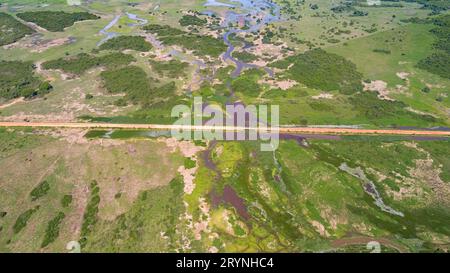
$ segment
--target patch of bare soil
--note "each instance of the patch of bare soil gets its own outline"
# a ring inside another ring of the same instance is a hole
[[[192,193],[195,188],[194,180],[195,178],[195,174],[198,168],[198,166],[195,167],[190,169],[186,169],[184,166],[180,166],[178,169],[178,171],[183,178],[184,184],[184,192],[189,195],[192,194]]]
[[[24,101],[24,98],[22,97],[20,98],[15,99],[11,101],[10,101],[7,103],[0,105],[0,109],[3,109],[22,102]]]
[[[203,233],[210,233],[211,231],[209,228],[210,216],[209,214],[210,208],[209,204],[206,202],[205,198],[200,198],[199,203],[200,203],[199,208],[202,215],[202,216],[198,218],[202,219],[199,222],[193,223],[194,231],[194,238],[197,240],[201,240],[202,234]]]
[[[76,183],[72,192],[73,204],[74,209],[72,213],[70,213],[66,219],[66,224],[68,227],[70,234],[74,234],[73,235],[76,240],[81,232],[81,228],[85,209],[88,202],[89,194],[89,189],[88,185]]]
[[[45,135],[60,139],[67,141],[70,144],[86,144],[89,142],[87,138],[84,137],[87,132],[87,130],[75,129],[57,129],[53,130],[36,130],[32,133],[40,135]]]
[[[323,225],[319,222],[314,220],[310,222],[311,224],[321,236],[329,237],[330,235]]]
[[[38,61],[40,62],[35,63],[36,67],[36,71],[39,75],[40,74],[45,77],[47,81],[53,82],[55,79],[47,72],[49,71],[44,70],[42,67],[42,61]]]
[[[41,115],[43,114],[27,114],[23,112],[19,112],[19,113],[10,116],[0,117],[2,121],[16,122],[20,121],[33,122],[37,122],[45,120],[45,121],[52,122],[70,122],[76,120],[76,116],[72,113],[66,112],[51,114]]]
[[[294,54],[289,51],[288,53],[284,53],[284,49],[288,47],[286,43],[281,43],[277,45],[273,44],[266,44],[262,41],[263,39],[264,38],[260,37],[254,42],[254,46],[248,49],[248,52],[260,58],[265,58],[263,57],[270,56],[272,59],[275,55],[276,58],[271,61],[275,61],[280,60],[288,56],[292,55]]]
[[[196,146],[193,142],[187,141],[179,141],[174,138],[161,138],[157,140],[160,142],[164,142],[167,146],[172,152],[176,152],[178,150],[186,157],[190,158],[197,162],[198,158],[197,159],[197,154],[201,151],[205,150],[205,147]],[[184,192],[187,194],[191,194],[195,188],[194,179],[195,181],[195,174],[198,168],[198,162],[195,167],[190,169],[186,169],[183,165],[178,168],[178,172],[182,175],[184,183]]]
[[[271,80],[261,80],[257,83],[263,84],[267,84],[269,85],[271,89],[276,89],[287,90],[297,85],[298,83],[298,82],[291,80],[283,80],[279,81],[270,79]]]
[[[334,97],[334,95],[333,94],[325,93],[321,93],[321,94],[314,96],[311,97],[311,98],[316,100],[325,99],[333,99]]]
[[[67,44],[72,43],[75,39],[72,37],[67,37],[52,39],[45,39],[41,36],[44,36],[40,33],[31,35],[28,39],[23,39],[15,43],[3,47],[6,49],[17,48],[27,49],[31,52],[36,53],[41,53],[53,47],[61,46]]]
[[[39,26],[36,24],[32,22],[26,22],[24,23],[33,29],[38,32],[48,32],[48,30]]]
[[[367,91],[373,91],[378,93],[378,97],[383,100],[386,100],[393,101],[395,100],[389,97],[390,92],[388,88],[387,87],[387,83],[383,81],[379,80],[375,80],[377,81],[372,81],[369,83],[363,83],[364,85],[364,90]]]
[[[442,172],[442,166],[438,167],[434,166],[433,158],[429,157],[426,159],[420,159],[416,160],[416,167],[409,170],[410,175],[419,181],[423,182],[430,187],[434,195],[434,199],[436,203],[441,205],[450,206],[450,184],[443,181],[440,176]]]
[[[195,156],[198,152],[206,150],[205,149],[205,147],[198,146],[193,143],[194,142],[188,141],[178,141],[177,139],[173,138],[160,138],[159,137],[158,142],[162,142],[166,144],[171,150],[172,152],[176,152],[178,150],[186,157],[191,157]]]
[[[396,76],[403,80],[407,80],[410,74],[411,73],[405,72],[399,72],[395,74],[398,75]]]
[[[406,107],[408,108],[404,108],[407,110],[414,113],[421,115],[427,115],[432,116],[436,118],[440,118],[439,117],[431,113],[420,111],[415,109],[411,107]]]

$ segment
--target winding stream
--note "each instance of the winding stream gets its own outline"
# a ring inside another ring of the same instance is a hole
[[[97,43],[97,46],[99,46],[108,40],[118,36],[118,33],[114,32],[109,32],[109,28],[110,29],[115,25],[117,24],[122,15],[116,15],[113,19],[113,20],[108,23],[99,33],[102,35],[103,35],[107,36],[101,40],[101,41]]]
[[[265,24],[280,21],[281,17],[280,12],[280,7],[269,0],[230,0],[233,2],[238,2],[240,5],[240,9],[244,12],[240,13],[237,13],[233,11],[228,11],[221,27],[227,28],[231,24],[242,22],[249,25],[248,29],[232,28],[223,36],[223,39],[228,48],[222,57],[224,61],[228,60],[232,62],[236,65],[236,68],[232,74],[232,77],[238,77],[245,68],[263,68],[272,78],[274,74],[272,70],[266,67],[262,67],[252,64],[248,64],[232,57],[232,54],[236,49],[230,40],[230,35],[241,33],[250,33],[259,31]],[[233,5],[228,5],[220,2],[208,0],[205,6],[218,6],[237,7]],[[243,49],[249,48],[250,44],[245,44]],[[259,19],[255,21],[254,17]]]
[[[122,16],[122,14],[119,14],[114,17],[99,33],[102,35],[107,36],[101,40],[101,41],[97,43],[97,46],[99,46],[108,40],[118,36],[119,34],[115,32],[110,32],[109,30],[116,25]],[[148,23],[148,20],[138,17],[138,15],[127,12],[126,11],[126,15],[130,20],[134,20],[138,23],[131,23],[127,25],[131,27],[138,26],[142,26]]]
[[[378,206],[381,210],[393,215],[404,217],[404,214],[386,205],[383,200],[381,196],[377,190],[375,185],[372,181],[367,178],[364,172],[360,167],[356,168],[352,168],[347,165],[346,163],[342,163],[339,169],[346,172],[359,179],[364,183],[363,187],[364,187],[365,192],[369,194],[375,201],[376,206]]]

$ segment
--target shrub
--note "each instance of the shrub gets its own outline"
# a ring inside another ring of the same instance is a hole
[[[73,199],[72,195],[64,195],[62,199],[61,200],[61,204],[63,208],[65,208],[69,207],[73,200]]]
[[[80,243],[83,247],[86,244],[88,235],[92,230],[98,219],[97,217],[99,202],[100,204],[99,189],[97,182],[93,181],[90,185],[91,194],[90,195],[90,199],[83,216],[83,223],[81,229],[80,239]]]
[[[61,222],[62,222],[65,217],[65,215],[63,212],[59,212],[56,217],[53,218],[48,224],[45,233],[43,241],[41,245],[41,249],[47,246],[55,241],[59,235]]]
[[[178,45],[185,48],[189,50],[193,50],[196,55],[202,55],[200,56],[208,55],[212,57],[217,57],[225,51],[227,47],[223,41],[209,36],[199,35],[190,34],[181,30],[165,25],[150,24],[144,27],[143,29],[148,32],[155,34],[157,34],[159,39],[165,44],[169,46],[174,45]]]
[[[185,170],[186,169],[191,169],[195,167],[196,165],[196,161],[195,161],[190,158],[185,158],[184,163]]]
[[[391,54],[391,50],[385,49],[375,49],[372,51],[376,53]]]
[[[50,185],[48,181],[46,181],[46,180],[42,182],[31,191],[30,196],[33,202],[40,198],[46,195],[50,189]]]
[[[422,88],[421,91],[425,93],[428,93],[432,90],[430,88],[426,86],[427,87]]]
[[[31,209],[29,209],[21,214],[17,219],[13,227],[13,232],[16,234],[20,232],[23,228],[25,228],[31,216],[41,207],[37,206],[35,208]]]
[[[127,100],[123,98],[120,98],[114,102],[114,105],[119,107],[123,107],[128,105]]]

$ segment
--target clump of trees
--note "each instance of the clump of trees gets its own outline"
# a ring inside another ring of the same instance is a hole
[[[186,76],[186,72],[189,67],[189,63],[176,60],[172,60],[165,62],[159,62],[152,60],[149,61],[153,69],[157,72],[159,76],[163,76],[171,78],[177,78],[181,77]]]
[[[32,22],[43,28],[47,29],[48,31],[57,32],[64,31],[65,28],[73,25],[75,22],[87,20],[96,20],[101,18],[91,13],[85,12],[80,12],[68,13],[61,11],[34,11],[32,12],[17,13],[17,16],[21,19],[28,22]]]
[[[34,30],[18,21],[12,16],[6,13],[0,12],[0,46],[7,45],[15,42],[21,39],[27,35],[34,33]]]
[[[100,189],[96,181],[92,181],[90,185],[90,199],[84,213],[83,220],[80,237],[80,243],[82,247],[86,245],[87,241],[87,237],[91,232],[98,220],[97,214],[99,209],[100,199],[99,193]]]
[[[35,207],[27,210],[18,216],[14,225],[13,226],[13,230],[14,234],[17,234],[18,233],[26,227],[28,222],[34,213],[38,211],[40,207],[39,205]]]
[[[361,92],[349,98],[351,103],[355,109],[363,115],[370,120],[374,120],[375,124],[377,119],[388,118],[408,118],[414,120],[423,121],[433,123],[439,121],[434,117],[429,115],[425,115],[419,114],[409,111],[405,109],[407,105],[405,103],[398,101],[394,101],[380,100],[375,92]]]
[[[143,29],[150,33],[157,34],[159,39],[165,44],[169,46],[174,45],[178,45],[189,50],[194,51],[194,54],[202,56],[207,55],[214,57],[218,57],[225,51],[227,47],[223,41],[210,36],[190,34],[181,30],[168,26],[162,25],[152,24],[144,27]]]
[[[105,71],[102,72],[101,75],[105,88],[111,93],[125,93],[128,100],[134,103],[138,103],[147,97],[150,89],[149,79],[147,75],[143,69],[139,67],[135,66],[129,66],[123,68]]]
[[[429,72],[440,76],[444,78],[450,79],[450,54],[443,52],[436,52],[431,55],[420,61],[419,62],[417,66],[420,68],[425,70]]]
[[[262,71],[255,69],[251,69],[249,70],[248,70],[243,73],[238,77],[231,82],[231,87],[234,92],[238,92],[248,96],[255,97],[257,97],[260,93],[262,89],[258,82],[262,75]]]
[[[115,52],[107,55],[99,56],[83,53],[78,54],[75,57],[63,58],[46,62],[41,65],[45,69],[59,69],[65,72],[77,75],[81,75],[86,71],[92,68],[97,67],[120,67],[128,64],[136,60],[133,56],[119,52]]]
[[[202,19],[195,15],[184,15],[179,21],[180,25],[183,26],[189,26],[193,25],[200,26],[206,25],[207,21],[206,19]]]
[[[102,50],[124,50],[128,49],[142,52],[146,52],[151,50],[152,49],[152,45],[145,40],[144,37],[140,36],[121,36],[110,39],[101,45],[99,49]]]
[[[31,98],[49,93],[53,88],[50,83],[41,81],[40,79],[34,76],[34,72],[35,66],[31,62],[11,61],[0,61],[0,97],[7,99],[12,99],[20,97]]]
[[[450,15],[447,15],[436,18],[431,22],[437,27],[430,31],[436,36],[437,40],[434,44],[434,52],[430,55],[424,59],[419,61],[417,65],[420,69],[423,69],[429,72],[440,76],[444,78],[450,79]]]
[[[50,189],[50,185],[48,181],[46,180],[42,182],[31,191],[30,196],[33,202],[34,201],[35,201],[42,197],[46,195]]]
[[[167,84],[160,86],[155,85],[156,80],[150,78],[142,68],[135,66],[128,66],[121,68],[108,70],[101,73],[101,79],[103,80],[104,86],[109,92],[117,94],[118,93],[124,93],[125,97],[116,102],[116,105],[123,106],[130,102],[134,104],[140,104],[144,109],[156,105],[154,104],[175,96],[176,86],[174,82],[170,82]]]
[[[58,237],[60,232],[60,226],[62,222],[65,217],[65,215],[63,212],[59,212],[48,224],[45,233],[43,241],[41,245],[42,249],[43,248],[54,242]]]
[[[245,51],[239,52],[240,51],[236,51],[232,53],[232,56],[237,59],[244,62],[249,63],[258,60],[258,57],[250,53]]]
[[[227,47],[223,41],[209,36],[188,34],[187,35],[175,36],[166,36],[159,39],[167,45],[178,45],[189,50],[194,51],[194,54],[202,56],[208,55],[215,58],[219,57],[227,48]]]
[[[144,30],[150,33],[156,34],[161,37],[164,36],[173,36],[187,34],[186,32],[176,28],[171,27],[167,25],[151,24],[144,26],[143,29]]]
[[[287,69],[286,74],[288,78],[302,83],[311,88],[327,91],[339,90],[342,94],[352,94],[362,90],[362,74],[357,71],[355,64],[338,55],[329,53],[321,49],[315,49],[299,55],[289,57],[283,60],[273,63],[272,66],[283,69]]]

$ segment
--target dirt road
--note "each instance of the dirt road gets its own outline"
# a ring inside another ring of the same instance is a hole
[[[121,124],[99,123],[77,123],[55,122],[0,122],[0,127],[33,127],[62,128],[99,129],[142,129],[165,130],[174,130],[178,129],[189,130],[209,130],[240,131],[246,129],[256,130],[260,132],[267,131],[267,128],[222,127],[200,126],[161,125],[163,124]],[[412,136],[423,136],[446,137],[450,137],[450,131],[413,130],[385,129],[365,129],[343,128],[325,128],[303,127],[280,127],[279,132],[284,134],[288,133],[293,134],[310,134],[333,135],[389,135]]]

